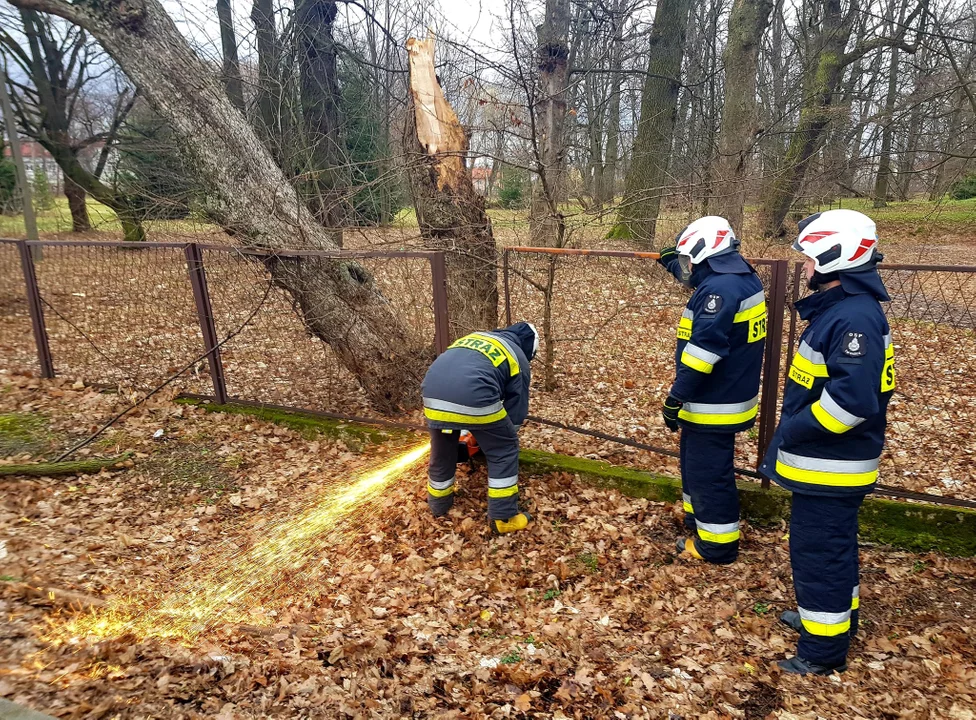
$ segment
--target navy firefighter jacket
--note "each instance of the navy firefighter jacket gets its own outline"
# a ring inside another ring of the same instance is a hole
[[[894,351],[890,329],[879,301],[890,299],[874,266],[865,272],[841,274],[842,285],[807,297],[794,304],[801,318],[810,322],[802,335],[786,383],[780,422],[759,471],[766,477],[793,492],[817,495],[868,494],[877,482],[879,461],[883,449],[887,407],[895,385]]]
[[[694,266],[690,282],[695,289],[682,314],[677,331],[676,376],[670,395],[683,403],[678,422],[683,426],[706,432],[737,432],[753,426],[758,411],[760,375],[766,334],[767,315],[763,285],[752,267],[737,251],[709,258]],[[666,266],[674,275],[679,276],[677,259],[671,259]]]
[[[527,323],[518,323],[505,329],[472,333],[457,340],[430,365],[422,384],[424,411],[429,427],[435,429],[474,429],[471,427],[511,421],[518,428],[528,415],[530,377],[529,358],[532,352],[534,336]]]

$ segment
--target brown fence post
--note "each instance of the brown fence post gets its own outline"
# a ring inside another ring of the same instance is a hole
[[[510,272],[509,268],[510,256],[509,250],[507,248],[503,250],[503,287],[505,307],[506,322],[506,326],[511,326],[512,322],[510,293]]]
[[[445,254],[441,252],[430,253],[430,260],[432,273],[434,313],[435,317],[435,347],[437,354],[443,353],[448,347],[450,341],[449,336],[450,331],[449,326],[447,288],[447,280]]]
[[[794,266],[793,281],[793,287],[790,319],[788,341],[788,353],[787,358],[791,360],[794,354],[796,339],[796,329],[798,317],[795,309],[795,305],[799,298],[800,294],[801,283],[803,280],[803,263],[797,261]]]
[[[768,297],[770,302],[768,315],[769,321],[765,351],[759,415],[759,431],[757,464],[758,468],[775,432],[780,380],[780,370],[783,336],[783,317],[786,307],[786,300],[788,263],[785,259],[771,262],[772,275]],[[769,488],[769,479],[762,478],[762,487]]]
[[[184,248],[188,272],[195,302],[207,357],[216,400],[217,404],[226,404],[228,398],[216,330],[203,262],[202,251],[196,243],[188,243]]]
[[[26,241],[21,240],[17,242],[25,282],[28,307],[32,325],[32,329],[39,360],[41,374],[42,378],[55,378],[55,373],[48,338],[41,297],[37,280],[32,250]]]

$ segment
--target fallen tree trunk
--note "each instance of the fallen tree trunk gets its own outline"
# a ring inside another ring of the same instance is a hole
[[[247,247],[277,250],[293,248],[332,251],[339,250],[329,233],[317,223],[243,116],[228,99],[211,67],[196,55],[157,0],[11,0],[15,6],[55,14],[89,31],[118,63],[155,110],[172,127],[183,152],[207,191],[209,217]],[[411,334],[361,266],[350,261],[319,258],[268,263],[275,282],[290,293],[304,313],[304,322],[311,333],[331,345],[347,368],[355,374],[375,408],[386,412],[419,402],[419,382],[433,353],[432,347]]]
[[[484,198],[475,192],[470,171],[466,168],[464,159],[468,149],[468,138],[457,116],[445,97],[436,77],[434,62],[434,40],[432,36],[425,40],[408,39],[410,93],[405,134],[408,175],[421,233],[427,248],[446,251],[448,304],[451,338],[457,337],[474,330],[496,328],[498,303],[496,246],[490,220],[486,214]]]
[[[108,458],[98,458],[66,462],[7,464],[0,465],[0,477],[25,476],[43,477],[48,476],[88,474],[97,473],[104,469],[113,469],[131,457],[132,453],[126,453],[119,456]]]

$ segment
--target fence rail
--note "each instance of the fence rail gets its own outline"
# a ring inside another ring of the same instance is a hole
[[[315,257],[358,261],[416,337],[427,337],[440,353],[450,343],[445,253],[415,250],[379,251],[276,251],[190,243],[141,243],[73,241],[32,242],[0,239],[0,345],[8,369],[51,377],[63,374],[101,384],[150,389],[206,352],[184,381],[186,393],[213,399],[311,411],[338,418],[418,426],[419,416],[404,423],[374,416],[359,385],[329,346],[310,336],[291,297],[273,283],[265,261],[271,258],[299,263]],[[674,329],[688,294],[656,262],[656,252],[515,247],[501,250],[499,311],[508,323],[523,318],[542,328],[541,368],[534,373],[533,421],[556,432],[580,434],[670,458],[677,457],[677,440],[659,426],[659,405],[673,378]],[[964,429],[972,423],[967,366],[976,353],[976,267],[881,265],[892,300],[886,307],[895,340],[899,379],[891,405],[881,491],[892,496],[976,508],[976,480],[968,466],[975,452]],[[737,443],[736,470],[752,479],[776,426],[781,387],[801,329],[793,304],[805,293],[801,263],[764,259],[753,261],[766,289],[769,318],[757,426]]]

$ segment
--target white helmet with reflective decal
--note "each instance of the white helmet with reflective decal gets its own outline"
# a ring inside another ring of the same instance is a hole
[[[692,265],[696,265],[708,258],[721,254],[738,247],[738,242],[731,226],[726,219],[718,216],[705,216],[688,225],[678,236],[676,244],[676,250],[679,256],[687,257]]]
[[[824,274],[854,270],[871,262],[876,257],[878,240],[875,222],[864,214],[853,210],[837,209],[815,214],[799,222],[799,235],[792,247],[815,261],[815,271]]]
[[[532,331],[534,336],[533,346],[532,353],[529,359],[530,360],[534,359],[538,351],[540,342],[539,339],[539,334],[535,326],[531,323],[526,323]]]

